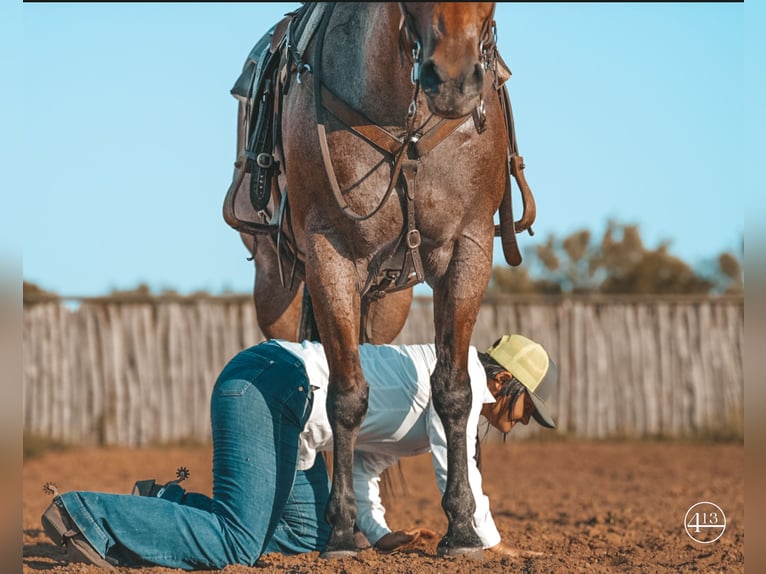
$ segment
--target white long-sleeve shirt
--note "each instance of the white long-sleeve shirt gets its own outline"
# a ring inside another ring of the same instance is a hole
[[[447,480],[447,448],[445,431],[431,400],[430,376],[436,364],[435,345],[366,345],[359,346],[362,369],[369,386],[368,410],[363,420],[356,442],[353,475],[358,514],[357,525],[373,545],[383,536],[391,531],[386,522],[379,488],[380,474],[400,458],[431,451],[438,489],[444,494]],[[333,450],[332,431],[326,414],[326,402],[329,374],[328,366],[322,344],[310,342],[294,343],[279,340],[279,344],[302,360],[314,392],[313,409],[300,437],[298,468],[305,470],[313,466],[317,451]],[[497,545],[501,538],[490,512],[488,497],[482,492],[482,478],[475,461],[476,443],[480,413],[483,404],[496,401],[488,391],[486,374],[478,358],[476,349],[471,347],[469,353],[469,372],[472,394],[472,402],[467,424],[467,458],[469,483],[476,503],[473,525],[485,548]]]

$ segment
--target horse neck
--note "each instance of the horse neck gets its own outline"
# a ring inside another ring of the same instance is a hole
[[[322,63],[322,77],[325,84],[347,103],[383,125],[401,124],[413,95],[413,87],[410,81],[411,62],[407,55],[400,54],[399,37],[400,10],[397,3],[337,3],[325,36]]]

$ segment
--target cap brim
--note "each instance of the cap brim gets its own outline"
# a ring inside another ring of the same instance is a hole
[[[527,390],[530,397],[536,408],[532,416],[541,426],[548,428],[556,428],[556,425],[551,416],[544,402],[533,392]]]

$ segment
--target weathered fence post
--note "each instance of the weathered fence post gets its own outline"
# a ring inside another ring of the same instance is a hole
[[[258,329],[251,297],[198,297],[89,298],[25,301],[23,338],[24,430],[27,434],[80,443],[138,446],[209,440],[209,393],[221,368],[239,350],[264,340]],[[722,433],[744,436],[744,303],[742,297],[536,297],[488,298],[480,311],[472,342],[483,350],[504,332],[520,332],[541,342],[558,362],[561,382],[552,403],[560,432],[586,438],[680,436]],[[415,298],[408,321],[395,343],[431,342],[434,333],[430,298]],[[513,432],[518,439],[540,432],[535,424]]]

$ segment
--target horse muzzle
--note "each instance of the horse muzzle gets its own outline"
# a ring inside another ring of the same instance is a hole
[[[428,59],[420,67],[419,79],[421,88],[425,94],[430,111],[439,116],[450,119],[462,117],[470,113],[479,104],[484,85],[484,67],[479,62],[463,70],[456,76],[450,76],[432,59]]]

